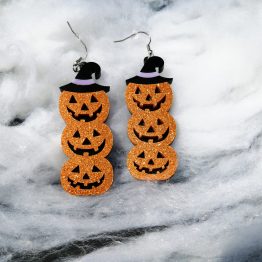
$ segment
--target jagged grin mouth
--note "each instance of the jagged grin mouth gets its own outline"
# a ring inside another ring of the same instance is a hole
[[[145,142],[149,142],[149,140],[153,140],[154,143],[160,142],[166,139],[169,133],[169,128],[167,128],[167,129],[163,135],[161,135],[163,136],[159,138],[158,136],[151,136],[139,135],[139,133],[134,129],[133,128],[134,133],[137,137],[139,139]]]
[[[88,154],[90,156],[95,155],[99,153],[104,149],[106,141],[105,142],[105,138],[99,147],[98,145],[98,147],[96,151],[94,148],[90,149],[83,149],[77,148],[75,149],[74,147],[69,141],[67,142],[69,147],[75,154],[80,155]]]
[[[144,110],[149,109],[150,111],[154,111],[160,109],[162,102],[163,104],[166,100],[166,95],[164,95],[162,99],[158,102],[157,101],[156,105],[152,104],[143,104],[134,98],[133,99],[133,100],[137,105],[140,109]]]
[[[169,161],[168,160],[164,166],[159,168],[155,168],[150,171],[150,169],[145,167],[143,167],[141,168],[138,164],[134,162],[134,165],[139,172],[145,171],[146,174],[156,174],[161,173],[165,171],[169,165]]]
[[[103,174],[102,178],[97,181],[90,183],[87,185],[83,184],[85,183],[78,182],[74,182],[73,180],[68,177],[68,182],[71,184],[69,185],[75,188],[78,186],[81,188],[79,189],[90,189],[98,187],[103,183],[105,177]]]
[[[80,121],[84,120],[85,122],[89,122],[95,120],[97,117],[100,112],[101,114],[102,109],[102,105],[100,105],[100,106],[92,115],[86,114],[80,114],[76,115],[74,111],[67,107],[67,109],[68,111],[75,120]]]

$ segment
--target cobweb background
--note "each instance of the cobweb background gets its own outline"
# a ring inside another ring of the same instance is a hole
[[[262,185],[262,102],[262,1],[224,0],[217,1],[199,0],[177,1],[159,0],[109,0],[5,1],[0,2],[0,226],[0,261],[187,261],[260,261],[262,257],[261,217],[262,205],[261,189]],[[112,86],[110,91],[111,111],[107,122],[114,134],[114,148],[110,156],[115,169],[115,182],[110,191],[104,195],[95,197],[73,197],[64,192],[59,183],[60,168],[66,159],[60,147],[60,135],[65,125],[58,112],[59,87],[71,81],[75,76],[72,70],[72,63],[83,54],[83,49],[66,25],[67,19],[88,45],[88,61],[94,61],[100,64],[103,71],[98,83]],[[168,182],[160,183],[140,182],[132,179],[125,166],[126,155],[131,146],[126,133],[126,128],[129,115],[124,101],[125,79],[132,77],[140,71],[146,51],[147,38],[142,35],[115,45],[113,41],[139,30],[144,30],[151,33],[153,52],[165,60],[165,69],[162,76],[173,77],[174,103],[171,112],[177,122],[177,137],[173,145],[179,156],[180,165],[176,175]]]

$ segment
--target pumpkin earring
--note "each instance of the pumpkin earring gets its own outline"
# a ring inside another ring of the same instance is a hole
[[[176,153],[170,145],[173,141],[176,135],[176,124],[173,118],[168,112],[170,110],[172,102],[172,87],[171,89],[172,78],[165,78],[159,75],[164,69],[164,60],[160,57],[154,55],[150,47],[151,39],[148,33],[140,31],[120,40],[113,42],[122,42],[138,34],[146,34],[149,38],[149,43],[147,44],[148,56],[144,60],[144,65],[138,75],[126,80],[127,85],[126,92],[126,101],[128,109],[132,115],[128,122],[128,136],[132,143],[135,145],[128,154],[127,161],[127,166],[132,176],[141,180],[166,180],[173,176],[178,166],[178,162]],[[158,73],[155,69],[158,68]]]
[[[65,191],[73,195],[97,195],[106,192],[110,187],[113,181],[113,169],[111,163],[105,158],[111,150],[113,143],[113,136],[111,130],[104,122],[107,118],[109,113],[109,100],[106,94],[110,87],[96,84],[92,78],[92,74],[95,74],[95,78],[99,80],[101,73],[101,68],[97,63],[91,62],[85,62],[87,55],[87,48],[85,44],[73,30],[68,21],[67,23],[71,30],[85,48],[86,53],[85,58],[79,58],[73,66],[74,72],[77,72],[76,78],[70,83],[60,87],[61,93],[59,103],[59,107],[60,113],[66,124],[62,134],[61,141],[63,151],[69,159],[64,165],[61,170],[61,184]]]

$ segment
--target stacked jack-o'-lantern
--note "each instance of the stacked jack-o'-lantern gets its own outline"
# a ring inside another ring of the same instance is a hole
[[[142,180],[165,180],[173,176],[177,168],[178,162],[176,153],[170,145],[173,141],[176,135],[176,124],[173,118],[168,112],[172,103],[172,91],[171,87],[172,79],[162,77],[155,71],[158,66],[159,72],[163,72],[164,63],[163,59],[156,56],[145,59],[145,63],[140,73],[136,76],[127,80],[126,99],[128,108],[132,116],[129,120],[128,125],[128,135],[131,141],[136,146],[128,153],[127,164],[130,173],[136,178]]]
[[[100,66],[92,62],[87,63],[83,63],[79,72],[74,80],[70,83],[64,86],[60,87],[61,92],[59,103],[59,110],[66,124],[66,126],[62,134],[61,142],[64,153],[70,158],[63,166],[61,172],[61,183],[64,190],[74,195],[94,195],[101,194],[109,189],[113,181],[113,168],[109,161],[105,158],[111,150],[113,143],[113,136],[111,130],[104,122],[108,116],[109,112],[109,100],[106,94],[109,90],[109,87],[96,84],[92,79],[92,75],[94,72],[97,80],[100,76],[101,72]]]

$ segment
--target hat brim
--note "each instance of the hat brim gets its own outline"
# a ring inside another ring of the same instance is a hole
[[[70,83],[60,87],[60,90],[61,92],[66,91],[80,93],[84,93],[93,92],[102,91],[109,92],[110,88],[109,86],[102,86],[95,83],[90,85],[79,85],[72,83]]]
[[[160,76],[158,76],[150,78],[146,78],[138,76],[136,76],[126,80],[126,84],[128,85],[129,83],[146,84],[154,84],[168,82],[170,84],[172,84],[173,78],[167,78]]]

